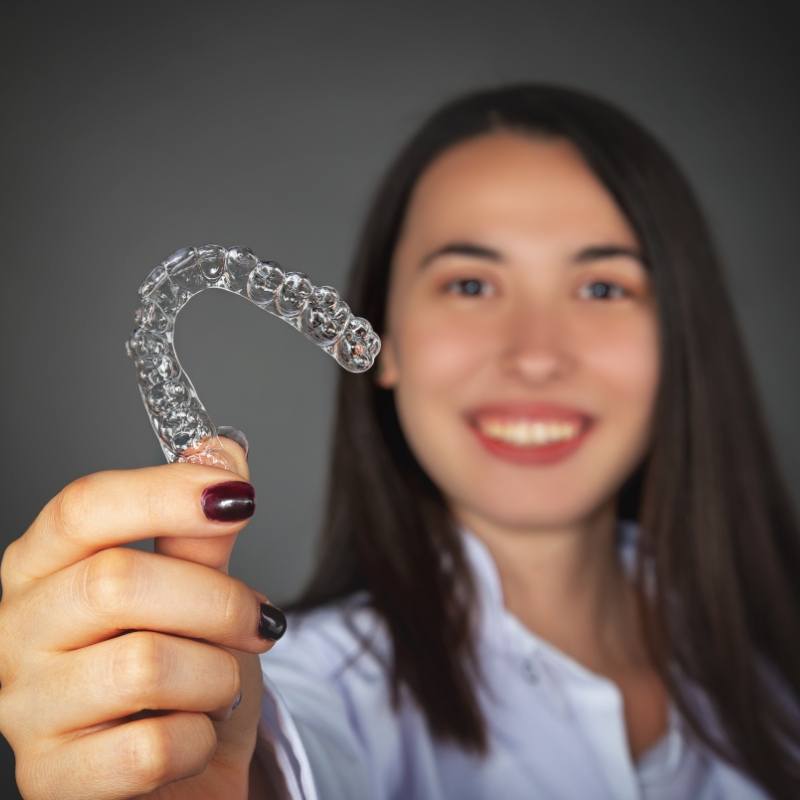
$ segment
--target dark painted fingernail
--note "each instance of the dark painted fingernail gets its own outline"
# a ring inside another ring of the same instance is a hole
[[[264,639],[274,641],[280,638],[285,632],[287,625],[285,616],[281,610],[269,604],[263,603],[260,606],[260,617],[258,629],[259,636]]]
[[[242,481],[228,481],[208,487],[204,490],[201,499],[202,508],[207,518],[217,521],[237,521],[249,518],[253,515],[255,509],[254,488],[250,483]]]
[[[249,448],[249,443],[244,433],[240,430],[231,426],[218,426],[217,429],[218,434],[232,440],[241,446],[245,454],[245,458],[248,458]]]

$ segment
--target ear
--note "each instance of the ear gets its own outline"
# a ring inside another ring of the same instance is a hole
[[[387,335],[381,336],[381,350],[378,359],[378,366],[376,378],[376,384],[382,388],[387,389],[395,388],[398,378],[397,360],[392,339]]]

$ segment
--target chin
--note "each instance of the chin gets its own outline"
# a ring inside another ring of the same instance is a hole
[[[534,505],[529,502],[520,503],[517,496],[517,502],[499,503],[495,497],[492,502],[481,503],[474,500],[468,503],[460,503],[456,500],[452,506],[456,519],[470,529],[485,525],[496,530],[500,529],[520,533],[539,530],[557,530],[583,526],[613,510],[614,505],[612,501],[600,502],[580,502],[573,496],[562,502],[554,502],[552,498]]]

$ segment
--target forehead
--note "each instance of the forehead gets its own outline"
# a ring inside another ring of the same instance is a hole
[[[427,238],[445,235],[502,237],[503,233],[544,237],[612,238],[635,245],[635,234],[609,192],[589,168],[578,149],[567,139],[503,131],[482,135],[453,146],[433,161],[420,177],[411,196],[401,237]]]

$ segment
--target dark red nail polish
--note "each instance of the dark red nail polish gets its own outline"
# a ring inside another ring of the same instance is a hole
[[[228,481],[208,487],[204,490],[201,499],[202,508],[207,518],[217,521],[239,521],[251,517],[255,509],[254,488],[250,483],[242,481]]]
[[[287,626],[285,615],[277,608],[269,604],[263,603],[260,606],[260,616],[258,630],[259,636],[263,639],[275,641],[283,635]]]

